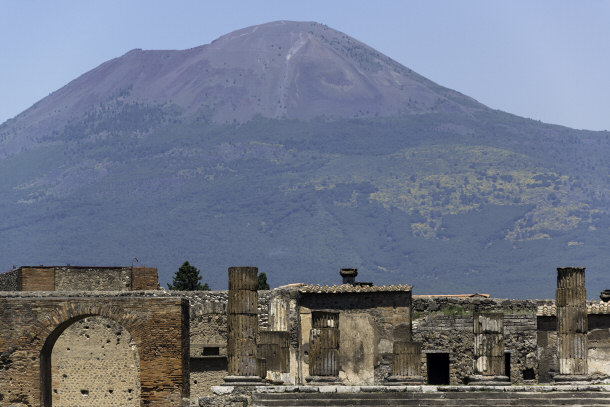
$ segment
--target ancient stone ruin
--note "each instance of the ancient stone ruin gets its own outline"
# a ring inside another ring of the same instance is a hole
[[[37,266],[21,267],[0,275],[0,406],[66,406],[315,405],[341,396],[361,405],[378,405],[391,393],[396,405],[415,405],[424,388],[430,400],[456,399],[467,406],[471,397],[503,397],[514,405],[525,405],[544,389],[553,389],[553,395],[543,400],[554,400],[562,394],[571,397],[576,388],[586,400],[607,399],[610,370],[610,303],[586,300],[584,267],[557,268],[557,298],[544,300],[493,299],[486,295],[413,295],[410,285],[377,286],[369,282],[357,282],[357,269],[341,268],[338,285],[324,286],[295,283],[268,291],[257,291],[257,267],[230,267],[228,291],[175,292],[159,289],[156,268],[114,267]]]

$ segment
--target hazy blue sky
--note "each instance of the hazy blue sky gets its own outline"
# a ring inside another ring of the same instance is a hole
[[[127,0],[71,1],[0,0],[0,123],[24,110],[40,99],[92,68],[133,48],[154,49],[183,49],[205,44],[226,33],[247,26],[281,19],[319,22],[341,31],[375,48],[433,81],[466,94],[491,107],[547,122],[588,129],[610,129],[610,1],[432,1],[333,0],[281,1],[131,1]]]

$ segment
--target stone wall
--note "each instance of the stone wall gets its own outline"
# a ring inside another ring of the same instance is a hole
[[[449,353],[449,372],[450,384],[462,384],[465,378],[474,373],[474,348],[473,315],[476,311],[488,311],[502,312],[504,316],[504,333],[505,349],[510,355],[510,378],[513,383],[521,383],[534,379],[538,364],[537,345],[537,328],[536,311],[539,304],[552,302],[545,300],[512,300],[480,298],[440,297],[413,296],[413,340],[422,342],[422,373],[425,378],[428,374],[427,353]]]
[[[13,270],[9,271],[0,274],[0,291],[17,291],[19,288],[18,282],[19,272],[18,268]]]
[[[60,267],[55,267],[55,291],[124,291],[131,290],[131,267],[85,267],[64,266]]]
[[[222,385],[224,377],[228,375],[227,366],[227,316],[226,312],[228,299],[228,291],[192,291],[187,292],[173,291],[168,291],[161,294],[171,296],[183,296],[189,300],[190,308],[190,368],[191,402],[196,402],[198,397],[211,394],[211,386]],[[259,291],[259,316],[259,326],[262,331],[269,328],[269,317],[268,313],[271,291]]]

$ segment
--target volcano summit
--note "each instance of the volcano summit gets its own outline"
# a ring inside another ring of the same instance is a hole
[[[610,237],[609,133],[576,130],[533,121],[488,108],[469,97],[439,85],[347,35],[317,23],[280,21],[234,31],[206,45],[186,50],[149,51],[133,50],[89,71],[0,126],[0,209],[4,266],[37,263],[125,264],[135,257],[159,268],[162,283],[186,260],[197,266],[213,287],[224,287],[226,266],[256,263],[274,285],[300,280],[326,283],[340,266],[358,267],[366,279],[385,283],[408,282],[424,291],[481,291],[497,286],[496,296],[551,296],[535,287],[551,287],[555,268],[567,262],[587,265],[589,285],[602,285],[607,259],[606,243]]]

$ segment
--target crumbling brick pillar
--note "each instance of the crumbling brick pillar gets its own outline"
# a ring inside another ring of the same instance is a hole
[[[468,377],[468,383],[478,385],[506,385],[510,384],[510,379],[505,375],[504,348],[504,336],[503,323],[504,315],[501,313],[475,313],[473,320],[475,369],[475,375]]]
[[[554,377],[555,381],[560,382],[588,381],[587,352],[587,341],[588,321],[586,301],[585,276],[585,268],[579,267],[568,267],[564,268],[557,268],[557,284],[556,297],[559,374]]]
[[[310,333],[309,370],[310,376],[305,379],[309,382],[320,383],[335,383],[339,381],[338,377],[339,373],[339,340],[340,336],[339,327],[339,313],[333,312],[328,312],[314,311],[312,314],[312,326]]]
[[[228,340],[227,346],[228,368],[228,376],[224,379],[227,385],[242,385],[261,384],[261,379],[257,365],[258,310],[258,269],[254,267],[230,267],[228,271],[229,277],[229,289],[227,310]]]

